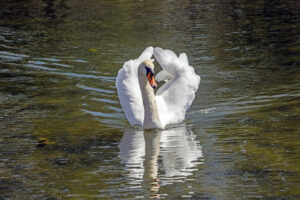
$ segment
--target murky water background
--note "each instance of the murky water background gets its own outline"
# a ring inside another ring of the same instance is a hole
[[[166,1],[135,1],[131,0],[121,1],[38,1],[5,1],[0,3],[0,199],[111,199],[154,198],[181,199],[300,199],[300,65],[300,5],[298,1]],[[202,79],[198,93],[184,123],[164,130],[144,131],[129,127],[119,104],[114,83],[117,73],[123,62],[136,57],[148,46],[158,46],[173,49],[176,53],[187,52],[191,64]],[[40,138],[47,138],[46,144],[39,142]]]

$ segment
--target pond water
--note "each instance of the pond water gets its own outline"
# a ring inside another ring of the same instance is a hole
[[[156,0],[150,1],[118,0],[88,1],[71,0],[61,1],[7,1],[0,4],[0,199],[126,199],[141,198],[192,199],[300,199],[300,16],[300,3],[296,1],[273,1],[269,0],[247,1],[187,1]],[[201,83],[195,99],[183,123],[163,130],[146,131],[130,127],[120,107],[115,86],[115,79],[118,71],[126,60],[137,58],[147,46],[157,46],[173,50],[177,53],[186,52],[190,63],[201,77]]]

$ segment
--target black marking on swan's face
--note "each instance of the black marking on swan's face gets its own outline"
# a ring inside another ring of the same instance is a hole
[[[154,73],[153,69],[149,68],[151,67],[145,66],[146,71],[146,75],[147,77],[149,72],[151,75],[151,79],[153,75],[154,76],[155,73]]]
[[[148,80],[150,85],[153,89],[157,88],[157,84],[154,78],[154,73],[153,69],[149,68],[151,67],[145,66],[146,72],[146,76]]]

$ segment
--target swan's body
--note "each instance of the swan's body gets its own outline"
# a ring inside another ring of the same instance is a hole
[[[194,71],[193,67],[189,66],[186,54],[182,52],[178,58],[176,54],[169,50],[163,50],[160,48],[156,48],[148,47],[141,55],[138,59],[131,60],[125,63],[119,71],[116,81],[116,85],[121,105],[127,119],[132,126],[141,126],[146,129],[151,128],[164,128],[166,125],[179,123],[183,121],[187,110],[193,101],[200,82],[200,78]],[[163,70],[156,75],[156,79],[159,81],[167,81],[164,85],[159,88],[155,95],[153,88],[157,87],[153,77],[154,71],[154,66],[151,60],[153,53],[155,58],[161,66]]]

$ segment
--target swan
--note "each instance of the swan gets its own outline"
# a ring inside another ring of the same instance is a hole
[[[176,124],[180,123],[184,120],[186,111],[188,110],[193,101],[200,82],[200,76],[195,73],[194,68],[190,66],[186,54],[182,52],[178,57],[172,50],[164,50],[158,47],[147,47],[138,58],[127,61],[119,71],[116,80],[116,86],[119,100],[126,117],[131,126],[140,126],[146,129],[150,129],[154,128],[163,129],[170,124]],[[162,68],[162,70],[155,76],[153,55]],[[165,82],[157,91],[155,95],[154,90],[157,86],[156,80],[159,82]]]

